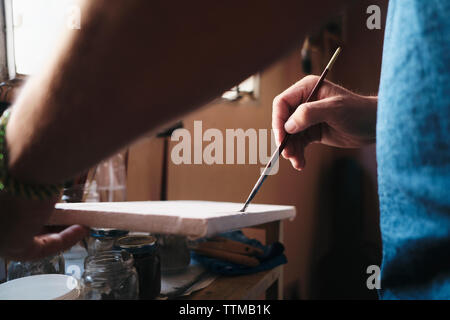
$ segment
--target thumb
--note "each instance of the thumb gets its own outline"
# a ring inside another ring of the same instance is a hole
[[[22,261],[31,261],[36,260],[61,252],[70,248],[89,234],[89,229],[79,225],[73,225],[58,233],[53,233],[35,236],[29,245],[15,252],[10,253],[12,259]]]
[[[285,124],[284,127],[287,133],[294,134],[304,130],[318,123],[325,122],[327,118],[329,113],[329,109],[332,105],[335,97],[330,97],[321,100],[305,103],[300,105],[289,118]]]

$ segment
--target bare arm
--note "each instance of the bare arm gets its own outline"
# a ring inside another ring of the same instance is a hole
[[[32,183],[56,183],[73,176],[123,147],[143,134],[180,117],[193,110],[250,75],[264,68],[296,45],[304,33],[337,11],[345,1],[323,0],[318,5],[306,0],[289,0],[212,1],[208,0],[171,2],[165,1],[121,0],[87,0],[83,4],[81,30],[68,33],[50,61],[39,74],[30,79],[14,105],[14,109],[7,130],[10,173],[18,179]],[[50,252],[46,249],[53,243],[52,251],[67,247],[78,237],[71,235],[70,239],[40,238],[34,237],[49,218],[54,202],[40,203],[0,196],[2,210],[0,220],[0,252],[8,252],[8,243],[19,230],[23,236],[15,242],[17,249],[9,256],[20,257],[37,257]],[[249,37],[237,36],[241,30],[245,30]],[[9,223],[11,217],[16,217],[13,224]],[[34,217],[25,223],[27,215]],[[22,248],[33,248],[25,252]]]
[[[303,32],[316,25],[339,6],[335,0],[323,0],[321,6],[312,11],[310,1],[206,1],[185,2],[149,1],[89,0],[83,10],[81,30],[72,32],[47,68],[30,82],[17,100],[7,133],[10,151],[10,168],[17,178],[31,182],[52,183],[67,178],[92,165],[145,133],[185,114],[272,62],[297,44]],[[250,37],[235,36],[243,29]]]

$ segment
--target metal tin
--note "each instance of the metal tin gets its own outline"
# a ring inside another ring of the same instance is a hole
[[[161,266],[159,252],[156,238],[144,235],[129,235],[117,239],[115,243],[115,249],[124,250],[132,254],[135,261],[135,266],[139,277],[140,299],[154,299],[160,294],[161,286]]]

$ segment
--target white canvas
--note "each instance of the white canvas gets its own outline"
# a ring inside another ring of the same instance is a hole
[[[49,222],[52,225],[60,225],[81,224],[91,227],[125,229],[123,230],[185,235],[194,238],[209,236],[223,232],[280,220],[294,218],[296,213],[293,206],[258,204],[251,204],[245,213],[238,212],[242,207],[242,203],[217,202],[205,201],[143,201],[139,202],[118,202],[78,203],[56,203],[56,209]]]

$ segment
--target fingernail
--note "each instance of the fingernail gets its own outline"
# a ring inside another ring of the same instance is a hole
[[[289,133],[290,133],[294,132],[297,126],[294,120],[290,119],[285,123],[285,130]]]

